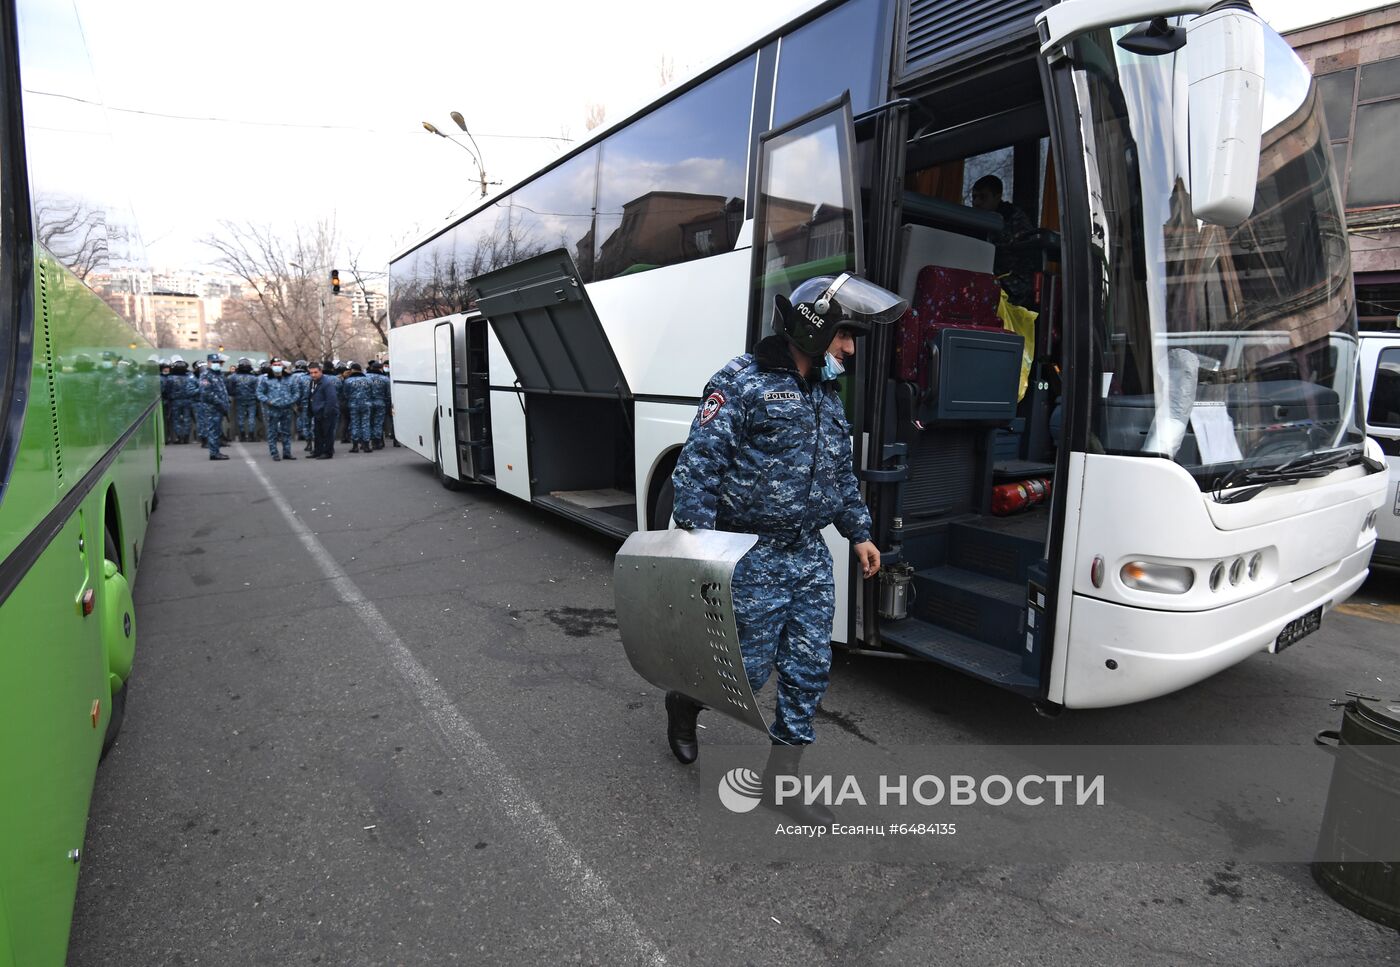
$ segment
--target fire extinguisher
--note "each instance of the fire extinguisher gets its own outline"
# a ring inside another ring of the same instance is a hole
[[[1048,498],[1051,488],[1051,480],[1047,478],[1035,478],[1012,483],[996,485],[993,489],[991,507],[993,515],[1001,516],[1010,515],[1043,502]]]

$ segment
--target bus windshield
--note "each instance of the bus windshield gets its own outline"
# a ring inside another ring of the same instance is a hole
[[[1263,134],[1255,205],[1248,219],[1234,228],[1207,224],[1193,216],[1189,186],[1186,53],[1152,57],[1135,55],[1116,46],[1127,27],[1094,32],[1074,42],[1074,84],[1083,131],[1091,226],[1090,252],[1097,289],[1094,349],[1092,451],[1174,459],[1210,491],[1229,470],[1297,463],[1313,452],[1360,447],[1364,441],[1356,404],[1357,340],[1350,266],[1343,217],[1318,95],[1307,70],[1283,40],[1267,28]]]

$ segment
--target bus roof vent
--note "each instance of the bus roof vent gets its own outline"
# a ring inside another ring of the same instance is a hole
[[[993,50],[1023,40],[1036,43],[1035,17],[1043,10],[1041,0],[1007,0],[1003,3],[984,0],[900,0],[900,45],[897,83],[902,83],[933,68],[945,69]]]

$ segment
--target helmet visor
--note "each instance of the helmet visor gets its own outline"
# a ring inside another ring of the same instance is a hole
[[[908,307],[907,301],[895,293],[857,276],[843,273],[832,285],[829,291],[829,298],[843,310],[846,317],[857,323],[862,323],[867,326],[890,323],[902,316]]]

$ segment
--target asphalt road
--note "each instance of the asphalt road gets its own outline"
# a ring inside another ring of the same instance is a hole
[[[1323,896],[1302,864],[853,865],[713,862],[696,846],[697,803],[714,794],[668,754],[660,696],[630,671],[617,638],[610,580],[614,543],[488,490],[448,493],[407,449],[273,464],[262,445],[231,444],[229,462],[211,463],[194,447],[170,447],[137,585],[139,650],[123,736],[98,773],[71,940],[71,964],[912,964],[1381,964],[1400,960],[1400,938]],[[1316,634],[1277,657],[1261,655],[1190,690],[1129,708],[1038,718],[1022,700],[920,663],[839,657],[818,727],[824,743],[1291,743],[1338,724],[1328,699],[1400,681],[1400,576],[1380,575]],[[709,715],[702,742],[752,742],[739,726]]]

